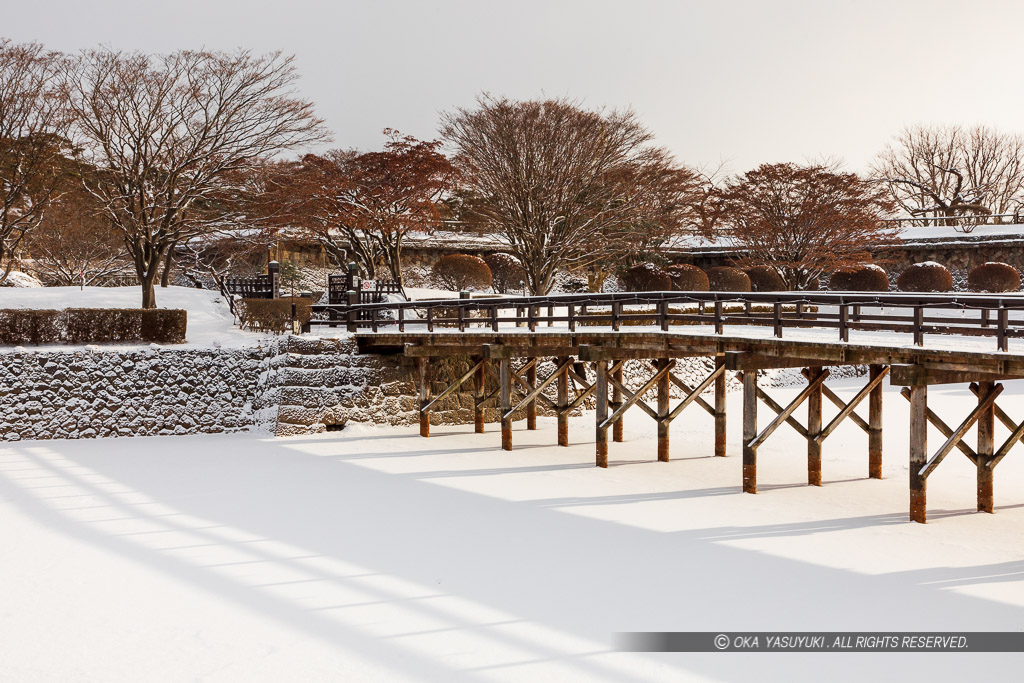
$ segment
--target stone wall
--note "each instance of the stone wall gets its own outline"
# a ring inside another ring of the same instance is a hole
[[[274,419],[274,410],[268,412],[261,402],[266,378],[266,350],[258,347],[235,350],[179,350],[146,347],[134,351],[109,351],[82,349],[63,351],[8,351],[0,356],[0,438],[10,440],[41,438],[81,438],[138,435],[177,434],[246,430]]]

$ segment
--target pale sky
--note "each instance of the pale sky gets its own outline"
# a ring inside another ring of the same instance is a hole
[[[39,3],[0,0],[0,35],[18,41],[37,40],[54,49],[70,51],[99,44],[158,52],[187,48],[277,50],[296,55],[302,90],[334,133],[336,147],[378,148],[385,126],[424,138],[436,137],[440,111],[471,104],[481,90],[516,98],[571,96],[590,106],[632,107],[664,146],[685,163],[714,165],[725,159],[733,171],[744,171],[760,163],[840,157],[850,170],[860,170],[905,123],[982,123],[1024,134],[1024,92],[1020,75],[1024,46],[1017,36],[1024,21],[1024,2],[1008,0],[891,0],[887,2],[772,1],[693,2],[517,1],[337,2],[241,0],[51,0]]]

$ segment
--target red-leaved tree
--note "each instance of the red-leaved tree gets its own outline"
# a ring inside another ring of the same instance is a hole
[[[777,272],[790,290],[806,289],[817,281],[822,274],[851,267],[871,260],[870,248],[892,241],[892,231],[878,220],[893,210],[892,203],[884,184],[818,165],[801,166],[785,163],[760,166],[732,180],[723,190],[722,229],[746,255],[743,266],[769,266]]]
[[[267,202],[279,223],[303,229],[323,246],[331,260],[340,266],[350,259],[356,261],[367,278],[378,278],[386,270],[398,285],[405,286],[401,260],[405,239],[411,233],[432,231],[440,224],[440,202],[455,188],[457,172],[440,149],[440,141],[422,141],[387,128],[384,132],[388,139],[382,151],[362,153],[352,150],[336,150],[322,156],[307,155],[299,162],[278,164],[268,182]]]

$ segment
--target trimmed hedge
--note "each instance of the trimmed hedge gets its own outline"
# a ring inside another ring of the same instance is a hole
[[[862,291],[885,292],[889,291],[889,279],[886,271],[879,266],[871,264],[866,264],[849,271],[837,271],[832,274],[829,281],[829,290],[842,291]]]
[[[296,320],[304,325],[310,321],[312,314],[312,299],[297,297],[282,297],[275,299],[242,299],[236,303],[236,314],[241,328],[257,331],[265,331],[279,334],[291,330],[291,313],[293,300],[296,305]]]
[[[185,342],[187,325],[187,311],[175,309],[106,309],[75,308],[60,310],[38,309],[0,309],[0,344],[18,345],[25,344],[35,345],[68,343],[73,344],[115,342],[149,342],[175,344]]]
[[[900,275],[897,281],[898,290],[909,292],[947,292],[953,290],[953,282],[951,273],[942,265],[932,261],[909,265]]]
[[[492,273],[486,262],[481,258],[466,254],[452,254],[440,257],[432,268],[432,275],[435,282],[448,289],[457,291],[472,290],[484,290],[492,285]]]
[[[495,293],[504,294],[514,290],[521,290],[526,286],[527,274],[524,268],[516,258],[506,253],[493,253],[484,257],[484,261],[490,270],[492,276],[491,285]]]
[[[747,274],[737,268],[724,266],[710,268],[707,272],[710,285],[710,291],[735,292],[751,292],[751,281]]]
[[[1021,277],[1019,272],[1011,265],[999,262],[988,262],[973,268],[968,275],[968,286],[971,291],[978,292],[1017,292],[1021,286]]]
[[[674,264],[665,269],[672,281],[672,289],[680,291],[708,291],[710,286],[709,278],[703,270],[696,266],[689,264]]]
[[[672,279],[666,271],[652,263],[639,263],[619,273],[619,281],[623,290],[631,292],[658,291],[669,291],[672,287]]]
[[[784,281],[777,271],[769,266],[762,265],[749,268],[744,271],[750,280],[752,291],[756,292],[773,291],[786,291],[786,286]]]

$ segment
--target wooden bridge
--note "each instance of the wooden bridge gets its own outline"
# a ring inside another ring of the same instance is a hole
[[[784,423],[807,440],[808,485],[821,486],[821,452],[826,440],[844,420],[851,420],[867,433],[867,470],[870,478],[882,478],[882,384],[887,377],[910,403],[910,519],[925,523],[927,479],[948,454],[957,449],[977,466],[977,510],[992,512],[994,468],[1024,436],[1024,427],[997,404],[1005,380],[1024,378],[1024,353],[1009,351],[1009,340],[1024,336],[1024,298],[1020,295],[935,295],[855,293],[754,293],[654,292],[644,293],[471,298],[313,308],[348,326],[366,352],[401,353],[416,360],[421,436],[430,436],[429,412],[441,400],[471,381],[475,400],[475,430],[483,433],[485,408],[495,404],[500,412],[502,448],[512,449],[512,416],[525,409],[528,430],[536,428],[537,404],[544,404],[557,416],[557,445],[569,445],[568,416],[590,398],[595,402],[595,464],[608,467],[608,441],[622,441],[622,417],[633,407],[649,415],[657,426],[657,460],[669,461],[669,425],[692,405],[709,414],[715,425],[714,456],[726,456],[726,372],[735,372],[742,383],[742,483],[744,492],[757,493],[757,449]],[[977,397],[977,406],[953,428],[927,406],[927,387],[936,384],[966,384]],[[787,406],[775,401],[757,382],[758,369],[801,368],[807,384]],[[832,366],[868,365],[867,382],[847,403],[824,384]],[[431,395],[430,362],[448,356],[470,356],[472,368],[436,396]],[[714,358],[713,370],[691,386],[672,372],[681,358]],[[646,382],[633,392],[623,381],[622,368],[628,359],[648,367]],[[931,423],[946,439],[936,451],[928,451],[926,430]],[[757,414],[758,401],[768,406],[776,417],[759,429]],[[996,419],[1011,432],[997,448],[994,429]],[[822,409],[827,399],[839,412],[825,424]],[[553,372],[539,377],[538,362],[553,358]],[[965,442],[965,435],[977,424],[975,449]],[[583,366],[592,363],[596,378],[591,382]],[[806,403],[806,421],[800,422],[796,411]],[[683,397],[673,406],[673,385]],[[654,407],[643,399],[653,393]],[[867,418],[857,411],[867,404]]]

